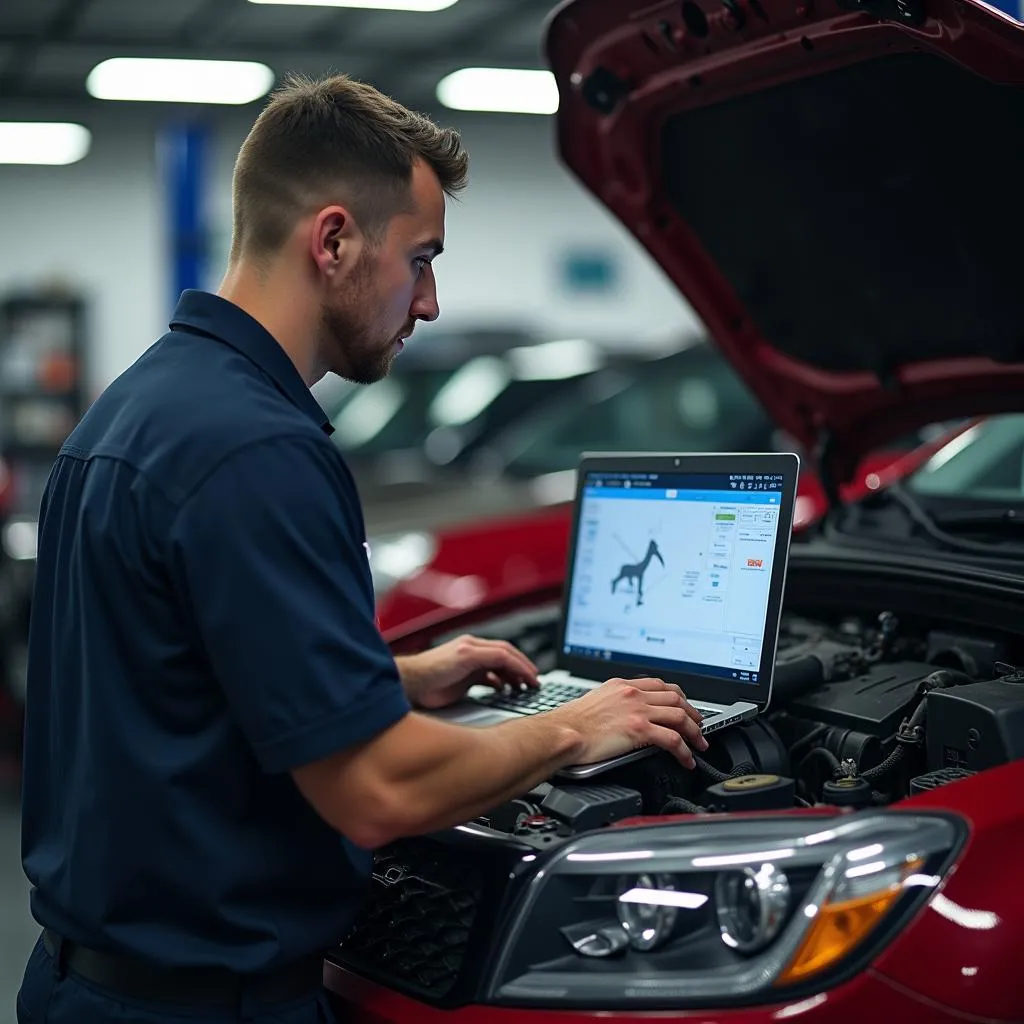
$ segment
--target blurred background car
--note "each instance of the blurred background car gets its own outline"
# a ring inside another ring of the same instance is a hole
[[[539,343],[458,361],[427,351],[397,366],[387,379],[367,387],[350,387],[329,410],[337,442],[357,480],[371,537],[399,529],[430,526],[521,510],[570,498],[572,470],[581,450],[662,447],[673,450],[760,449],[773,443],[773,430],[756,400],[724,361],[701,339],[686,339],[678,352],[669,354],[607,349],[580,338]]]

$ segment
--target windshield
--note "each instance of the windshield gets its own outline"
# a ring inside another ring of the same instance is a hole
[[[588,380],[583,400],[543,410],[519,425],[501,447],[510,455],[504,469],[513,476],[530,477],[574,468],[582,451],[637,451],[650,450],[702,452],[769,449],[773,427],[757,401],[719,354],[704,346],[696,346],[673,355],[633,367],[606,371]]]
[[[481,355],[451,366],[416,366],[400,369],[373,385],[351,388],[333,406],[330,417],[335,430],[333,440],[353,460],[374,459],[387,453],[421,450],[434,463],[445,464],[455,459],[469,442],[483,440],[571,385],[574,380],[592,371],[583,361],[569,369],[546,365],[536,367],[518,351],[502,355]],[[550,346],[537,346],[536,352],[550,354]]]
[[[973,425],[947,443],[906,481],[906,488],[921,497],[960,498],[990,502],[1020,503],[1024,496],[1024,414],[1008,414],[993,417]]]

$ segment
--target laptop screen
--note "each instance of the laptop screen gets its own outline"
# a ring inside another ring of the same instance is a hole
[[[588,472],[583,477],[564,632],[564,653],[571,657],[629,664],[654,675],[666,670],[720,678],[757,687],[764,644],[774,644],[777,623],[768,638],[769,599],[783,496],[783,474],[773,473]]]

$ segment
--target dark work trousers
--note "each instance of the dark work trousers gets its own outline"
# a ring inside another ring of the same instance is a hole
[[[235,1010],[172,1006],[119,998],[116,994],[98,987],[69,971],[62,975],[40,939],[31,953],[17,1000],[17,1024],[236,1024],[339,1024],[329,1006],[326,993],[321,991],[291,1002],[272,1005],[246,1006],[244,1000]]]

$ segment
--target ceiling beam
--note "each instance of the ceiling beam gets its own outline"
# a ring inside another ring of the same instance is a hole
[[[9,95],[12,90],[16,90],[23,76],[31,66],[42,46],[49,41],[59,41],[72,33],[78,20],[84,11],[87,0],[62,0],[57,5],[39,32],[31,33],[29,38],[15,46],[6,66],[0,74],[0,97]]]

